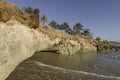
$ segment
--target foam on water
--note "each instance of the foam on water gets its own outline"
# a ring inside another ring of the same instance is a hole
[[[49,65],[43,63],[38,61],[35,61],[33,62],[39,66],[43,66],[51,68],[58,70],[62,70],[67,72],[63,72],[65,73],[70,72],[82,74],[87,75],[99,77],[103,78],[112,79],[120,80],[120,77],[110,76],[103,75],[99,75],[95,73],[93,73],[82,71],[70,70],[62,68]]]

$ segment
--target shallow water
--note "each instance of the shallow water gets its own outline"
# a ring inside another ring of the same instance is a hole
[[[116,52],[102,53],[97,54],[95,53],[83,53],[72,55],[67,56],[58,54],[56,54],[48,52],[41,52],[43,53],[38,53],[34,55],[30,58],[21,63],[12,73],[8,78],[7,80],[120,80],[120,52]]]

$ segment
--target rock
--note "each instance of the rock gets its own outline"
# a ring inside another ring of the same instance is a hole
[[[31,17],[31,22],[34,24],[32,24],[34,29],[38,28],[39,26],[39,14],[40,10],[36,8],[33,12],[30,17]]]
[[[6,22],[0,22],[0,80],[5,80],[8,76],[15,68],[19,63],[28,58],[32,56],[35,52],[44,50],[45,49],[51,47],[49,46],[53,46],[53,44],[49,37],[38,31],[33,29],[31,29],[14,20],[11,20]]]
[[[112,48],[110,43],[108,42],[101,41],[97,41],[96,48],[97,46],[97,51],[100,52],[106,52],[111,50],[111,48]]]
[[[96,70],[98,69],[97,65],[89,64],[88,66],[93,69],[97,69]]]
[[[68,55],[82,52],[89,52],[93,51],[91,52],[97,51],[97,48],[93,45],[95,44],[91,43],[87,40],[83,38],[78,39],[72,38],[67,38],[63,39],[57,39],[59,40],[55,42],[57,42],[57,44],[55,44],[52,48],[59,51],[57,52],[63,54]]]

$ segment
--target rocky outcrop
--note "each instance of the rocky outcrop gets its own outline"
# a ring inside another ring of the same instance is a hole
[[[94,44],[91,43],[87,40],[83,38],[80,38],[80,40],[78,40],[74,38],[66,38],[64,39],[55,39],[57,40],[52,48],[52,49],[59,50],[56,52],[63,54],[67,54],[68,55],[82,52],[92,52],[90,51],[94,52],[92,51],[97,51],[96,45],[95,47]]]
[[[45,49],[53,45],[52,41],[49,38],[49,37],[43,34],[36,30],[32,29],[28,28],[30,27],[25,26],[18,22],[14,20],[11,20],[5,23],[3,22],[0,22],[0,80],[5,80],[10,73],[20,62],[33,55],[36,51],[40,51]]]
[[[33,17],[31,20],[30,15],[32,14],[27,14],[21,11],[15,4],[7,2],[0,2],[0,80],[5,80],[7,77],[14,69],[20,62],[33,55],[36,51],[40,51],[45,49],[52,45],[52,43],[49,38],[38,31],[33,29],[33,28],[28,27],[31,22],[32,24],[33,19]],[[40,25],[38,24],[37,24],[38,27]],[[34,24],[36,25],[36,23],[33,23]],[[38,16],[38,13],[37,14]]]
[[[112,47],[111,44],[105,41],[97,41],[96,48],[97,46],[97,51],[99,52],[103,52],[110,51]]]
[[[71,54],[69,55],[81,52],[89,52],[93,51],[91,52],[97,51],[97,49],[96,45],[97,41],[94,39],[90,37],[80,36],[72,35],[58,31],[49,27],[47,27],[43,26],[45,27],[40,27],[38,30],[46,35],[52,40],[53,44],[53,46],[52,46],[46,50],[46,51],[50,50],[55,51],[58,53],[67,55]]]
[[[34,29],[38,28],[39,26],[39,14],[40,10],[36,8],[30,16],[31,20],[31,22],[34,24],[32,25]]]
[[[48,32],[46,28],[45,29],[41,27],[40,28],[36,30],[29,28],[29,27],[22,24],[13,19],[6,22],[0,22],[0,56],[0,78],[1,80],[5,80],[7,77],[14,69],[19,63],[33,55],[35,52],[45,50],[50,48],[57,49],[58,49],[59,53],[64,54],[74,54],[80,51],[96,51],[95,45],[94,47],[92,43],[91,45],[87,40],[83,39],[82,41],[82,38],[80,43],[78,40],[71,39],[69,38],[67,40],[67,36],[69,37],[71,36],[69,34],[69,36],[65,33],[62,33],[58,31],[54,30],[56,34],[57,35],[50,34],[50,29],[52,30],[50,27],[49,31],[49,35],[48,33],[45,33],[45,31]],[[62,36],[61,38],[61,34],[64,34],[63,38]],[[44,31],[41,30],[43,29]]]

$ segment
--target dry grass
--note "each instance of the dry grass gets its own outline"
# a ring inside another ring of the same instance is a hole
[[[77,35],[73,35],[63,32],[59,32],[61,31],[51,28],[50,26],[46,26],[42,24],[40,24],[38,30],[44,34],[48,35],[50,38],[50,39],[54,40],[56,38],[69,39],[80,41],[81,38],[85,38],[85,37]]]
[[[51,40],[52,39],[53,41],[53,39],[58,38],[66,38],[70,35],[67,34],[54,29],[48,26],[43,26],[45,25],[40,24],[40,27],[38,29],[39,31],[49,36]]]
[[[13,17],[17,12],[19,10],[17,6],[15,4],[8,2],[0,2],[0,21],[7,21]]]

